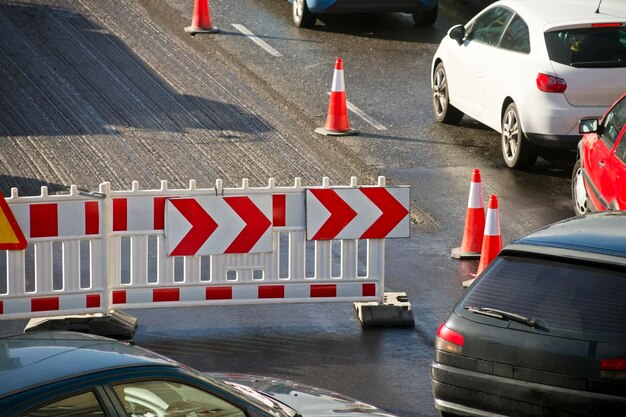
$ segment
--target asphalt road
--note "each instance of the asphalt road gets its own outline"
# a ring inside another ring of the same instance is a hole
[[[416,328],[360,329],[350,304],[314,304],[129,311],[140,320],[136,343],[157,350],[202,370],[252,373],[278,376],[343,392],[406,417],[435,416],[430,389],[429,370],[436,329],[463,290],[460,284],[476,270],[477,262],[459,262],[449,258],[450,248],[460,244],[472,168],[481,168],[485,197],[495,192],[500,200],[501,227],[505,244],[534,229],[570,215],[569,163],[543,160],[529,172],[510,171],[500,161],[498,135],[469,119],[457,127],[436,125],[430,111],[429,70],[431,56],[448,27],[471,17],[471,9],[446,6],[434,28],[415,28],[407,15],[388,15],[324,18],[313,30],[298,30],[291,25],[287,0],[211,0],[212,21],[223,30],[217,35],[190,37],[181,30],[190,23],[193,0],[39,1],[0,3],[0,190],[5,194],[17,186],[22,194],[37,194],[43,184],[53,192],[65,192],[71,183],[92,191],[105,179],[118,189],[128,189],[132,180],[139,180],[143,188],[157,187],[161,179],[182,188],[194,177],[200,186],[211,186],[218,177],[229,187],[248,177],[253,185],[265,184],[269,176],[286,185],[296,176],[313,185],[328,175],[334,184],[346,184],[353,175],[368,183],[381,173],[393,183],[411,185],[414,222],[410,239],[387,240],[386,290],[407,292],[414,309]],[[334,60],[338,55],[344,59],[348,100],[384,127],[383,131],[351,112],[351,122],[362,134],[339,139],[315,135],[312,130],[324,122]],[[282,55],[273,56],[241,33],[241,24]],[[25,321],[0,322],[2,334],[22,330]]]

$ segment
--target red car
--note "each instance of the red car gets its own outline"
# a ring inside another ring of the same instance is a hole
[[[626,210],[626,93],[608,110],[601,120],[593,119],[584,119],[580,121],[579,130],[583,137],[578,146],[578,159],[573,170],[571,187],[575,213],[579,215],[592,211],[613,210]]]

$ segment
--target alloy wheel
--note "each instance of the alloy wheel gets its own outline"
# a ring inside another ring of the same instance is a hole
[[[503,124],[502,137],[503,154],[507,160],[512,161],[516,156],[520,146],[521,136],[516,112],[511,109],[507,113]]]
[[[445,71],[441,67],[436,70],[433,85],[433,99],[435,111],[438,117],[442,117],[445,113],[447,109],[448,104],[447,89],[447,81]]]

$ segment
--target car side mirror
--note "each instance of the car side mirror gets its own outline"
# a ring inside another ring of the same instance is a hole
[[[448,34],[452,39],[456,40],[459,45],[462,44],[463,41],[465,37],[465,28],[464,26],[459,24],[454,26],[449,30]]]
[[[584,119],[580,120],[579,125],[579,132],[580,134],[591,133],[595,133],[599,131],[599,120],[596,118],[586,118],[588,119]]]

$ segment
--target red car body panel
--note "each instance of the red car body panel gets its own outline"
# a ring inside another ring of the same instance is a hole
[[[592,210],[597,211],[609,209],[626,210],[626,170],[625,155],[615,152],[621,152],[626,145],[626,123],[621,128],[612,147],[609,148],[598,133],[585,133],[581,142],[580,155],[583,171],[585,186]],[[617,105],[626,105],[626,93],[610,108],[607,114]],[[606,114],[600,122],[601,127],[606,119]]]

